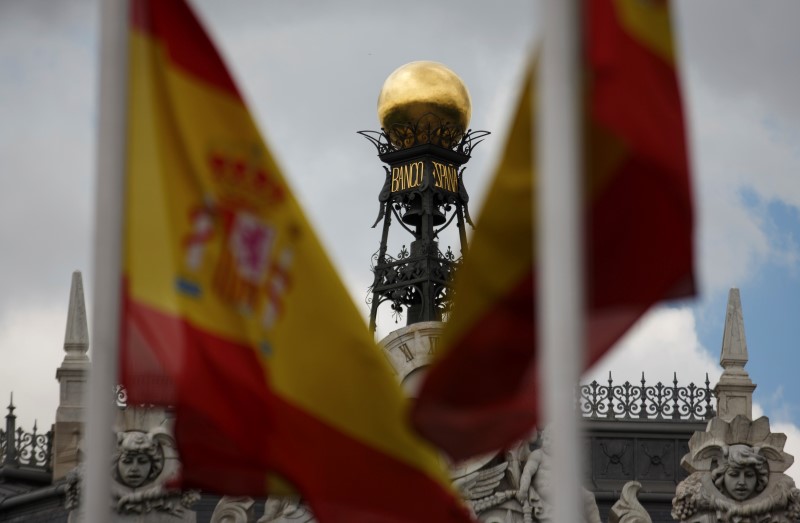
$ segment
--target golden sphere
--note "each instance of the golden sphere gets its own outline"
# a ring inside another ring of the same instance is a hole
[[[444,124],[455,125],[463,133],[468,127],[471,115],[471,102],[469,92],[460,77],[441,63],[429,61],[415,61],[404,65],[393,71],[385,81],[378,99],[378,117],[382,127],[388,131],[396,124],[415,124],[426,114],[432,114]]]

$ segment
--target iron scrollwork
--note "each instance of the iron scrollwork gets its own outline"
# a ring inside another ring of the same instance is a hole
[[[434,302],[439,316],[446,315],[449,310],[449,283],[461,260],[457,259],[449,247],[443,254],[434,243],[412,254],[404,244],[396,257],[385,255],[383,260],[379,260],[379,252],[373,255],[372,271],[375,275],[375,282],[368,292],[368,303],[378,295],[379,303],[391,302],[392,314],[398,322],[410,306],[420,303],[421,287],[425,282],[433,285]]]

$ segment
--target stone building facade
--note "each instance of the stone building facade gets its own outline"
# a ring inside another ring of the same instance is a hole
[[[585,491],[575,495],[586,507],[587,521],[646,521],[629,516],[637,505],[654,522],[671,522],[676,489],[699,465],[685,466],[697,452],[693,442],[713,418],[717,432],[722,423],[751,423],[752,393],[755,387],[744,369],[748,357],[738,291],[733,289],[728,304],[721,361],[724,371],[717,386],[671,383],[621,382],[591,383],[578,386],[576,408],[583,420],[586,455]],[[89,365],[87,354],[89,343],[81,275],[73,274],[64,345],[64,360],[55,374],[61,388],[54,426],[46,433],[35,427],[29,432],[17,427],[14,403],[9,404],[5,427],[0,432],[0,521],[75,521],[79,512],[80,470],[84,413],[81,401]],[[206,493],[174,491],[165,486],[179,463],[171,435],[169,411],[128,409],[122,396],[116,429],[119,444],[110,478],[120,521],[273,522],[313,522],[313,515],[300,499],[268,499],[230,498]],[[496,523],[547,521],[546,478],[547,472],[547,433],[536,432],[515,447],[451,468],[454,485],[481,522]],[[437,350],[444,323],[430,321],[411,324],[387,335],[381,343],[405,391],[412,397]],[[784,464],[791,461],[781,450],[769,459]],[[772,485],[783,485],[786,480],[778,478]]]

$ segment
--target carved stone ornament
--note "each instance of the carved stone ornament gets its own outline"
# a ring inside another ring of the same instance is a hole
[[[218,503],[210,519],[210,523],[246,523],[251,522],[254,518],[254,509],[255,501],[249,497],[223,496]]]
[[[609,514],[609,523],[653,523],[650,516],[638,500],[637,496],[638,492],[641,488],[641,484],[637,481],[629,481],[623,486],[620,499],[611,507]]]
[[[711,419],[706,432],[695,432],[689,442],[689,451],[680,464],[691,474],[677,486],[672,515],[676,520],[687,523],[790,523],[800,519],[800,493],[791,478],[783,473],[793,463],[793,457],[783,451],[786,438],[784,434],[771,434],[768,419],[763,417],[751,422],[747,417],[739,415],[727,422],[720,418]]]
[[[235,497],[225,496],[219,502],[212,515],[210,523],[310,523],[315,521],[313,515],[308,507],[300,501],[299,497],[271,497],[266,500],[262,517],[255,521],[253,507],[255,501],[248,497]]]
[[[165,486],[177,475],[179,466],[173,438],[167,428],[159,424],[149,430],[127,430],[117,432],[117,445],[113,458],[111,472],[112,506],[116,514],[115,521],[143,522],[196,522],[196,514],[188,509],[201,498],[197,491],[182,491]],[[66,508],[73,509],[70,519],[80,521],[79,506],[82,470],[77,468],[67,476]],[[136,418],[153,418],[145,414]]]
[[[258,519],[256,523],[306,523],[315,521],[311,512],[297,497],[285,497],[281,498],[270,498],[265,502],[264,515]]]
[[[117,433],[117,450],[114,457],[112,492],[118,514],[139,514],[152,512],[165,513],[175,516],[179,520],[184,520],[183,516],[186,509],[199,499],[199,494],[194,491],[183,492],[164,486],[177,470],[165,470],[167,454],[174,450],[174,440],[167,430],[161,427],[157,427],[148,432],[133,430]]]

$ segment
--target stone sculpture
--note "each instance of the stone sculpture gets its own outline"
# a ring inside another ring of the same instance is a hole
[[[800,491],[796,488],[793,480],[783,472],[793,463],[793,457],[783,451],[786,435],[770,433],[768,418],[763,417],[751,422],[746,416],[738,415],[728,422],[720,418],[712,419],[706,432],[696,432],[689,441],[689,453],[682,459],[682,466],[691,474],[677,487],[672,514],[676,520],[687,523],[790,523],[800,519]]]
[[[164,412],[158,409],[128,408],[120,412],[122,430],[117,430],[117,444],[110,472],[112,498],[111,502],[115,512],[115,521],[143,523],[172,523],[197,521],[195,513],[188,509],[201,498],[197,491],[182,491],[166,486],[178,474],[179,464],[173,438]],[[69,519],[81,521],[79,505],[82,471],[76,469],[67,476],[66,508],[73,509]]]
[[[524,523],[530,523],[537,521],[543,522],[551,520],[550,502],[552,495],[552,477],[550,459],[550,444],[552,437],[550,427],[544,429],[541,436],[541,447],[532,451],[527,458],[520,477],[520,481],[516,496],[523,509]],[[585,519],[587,523],[601,523],[598,509],[593,494],[585,489],[576,494],[581,497],[585,510]]]
[[[551,471],[549,449],[551,434],[546,428],[541,434],[521,442],[515,447],[503,453],[476,461],[472,467],[467,466],[468,471],[460,475],[454,474],[454,484],[465,501],[482,523],[543,523],[552,521],[549,502],[551,494]],[[593,495],[584,489],[576,495],[584,505],[587,523],[600,523],[599,513]]]
[[[164,475],[165,455],[165,447],[170,449],[174,448],[174,440],[167,431],[159,427],[148,432],[134,430],[117,433],[117,451],[114,458],[114,467],[112,472],[115,482],[112,486],[112,495],[116,503],[116,511],[121,514],[137,514],[156,512],[169,514],[184,522],[184,511],[200,498],[196,491],[183,492],[167,488],[165,484],[173,474]]]
[[[163,471],[164,457],[159,440],[169,441],[169,436],[162,433],[147,433],[138,431],[117,432],[117,450],[114,459],[116,465],[113,471],[116,481],[132,489],[136,489],[146,483],[152,482]]]

